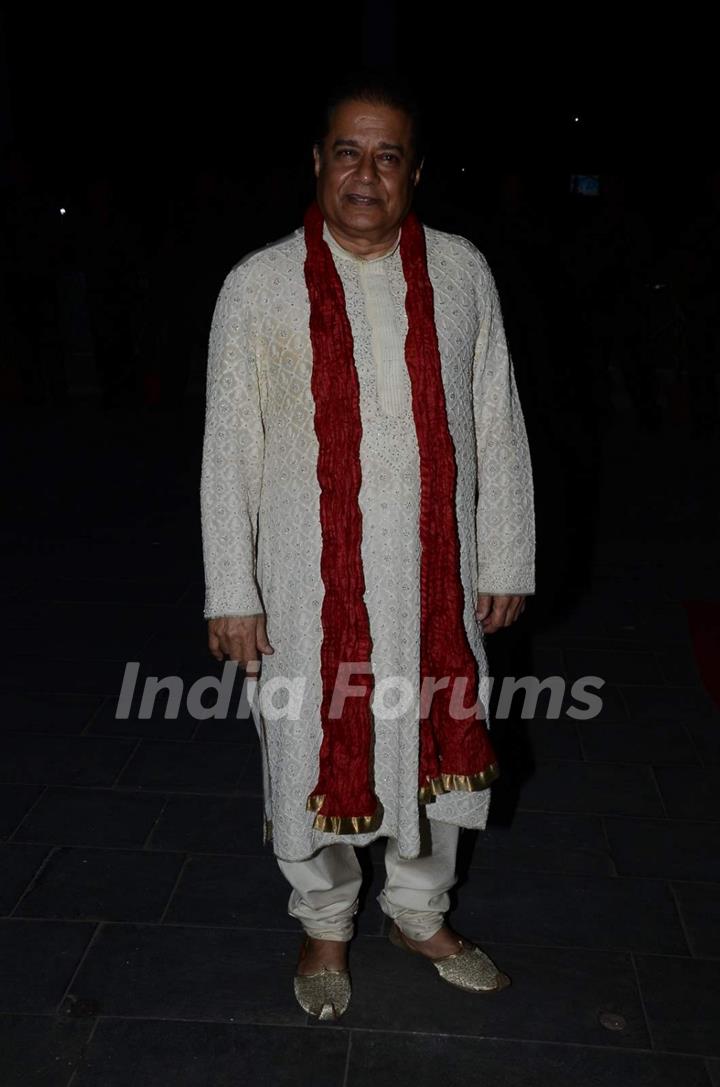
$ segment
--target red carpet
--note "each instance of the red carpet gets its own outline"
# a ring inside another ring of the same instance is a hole
[[[686,611],[695,657],[705,688],[713,699],[716,705],[720,707],[720,602],[690,601],[682,601]]]

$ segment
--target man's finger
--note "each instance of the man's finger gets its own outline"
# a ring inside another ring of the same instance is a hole
[[[517,620],[523,612],[525,608],[525,598],[522,596],[518,598],[516,607],[515,607],[513,615],[513,621],[517,621]]]
[[[524,607],[524,596],[514,595],[499,595],[492,598],[492,611],[482,624],[484,633],[491,633],[510,626],[517,618]]]
[[[512,599],[509,611],[509,624],[515,622],[523,612],[525,605],[525,598],[522,596],[514,596]]]
[[[257,621],[256,639],[257,649],[263,654],[269,655],[274,653],[274,649],[269,642],[266,629],[266,620],[264,616]]]
[[[234,634],[225,638],[223,646],[225,653],[229,656],[230,660],[237,661],[243,666],[250,660],[256,657],[257,653],[255,643],[255,638],[253,634],[249,632],[243,632]]]
[[[501,605],[495,604],[490,614],[486,619],[482,621],[482,625],[484,633],[494,633],[502,624],[502,617],[504,613]]]
[[[496,630],[508,625],[507,620],[509,601],[504,597],[496,597],[492,615],[492,619]]]
[[[209,628],[208,640],[208,644],[211,655],[222,662],[224,654],[217,633],[211,628]]]
[[[493,602],[493,597],[489,594],[479,594],[477,598],[476,607],[476,614],[478,619],[481,620],[486,619],[491,610]]]
[[[210,626],[208,634],[208,646],[212,654],[216,661],[222,661],[225,654],[222,644],[222,639],[218,636],[218,632],[211,627]]]
[[[491,633],[497,630],[509,627],[516,621],[524,609],[525,605],[525,597],[520,595],[514,595],[495,598],[495,606],[491,617],[486,627],[484,627],[486,633]]]
[[[516,615],[516,602],[515,598],[511,597],[505,601],[505,603],[502,614],[501,626],[506,627],[510,626],[514,622]]]

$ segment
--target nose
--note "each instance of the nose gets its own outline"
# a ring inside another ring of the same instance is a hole
[[[359,180],[368,183],[373,183],[376,179],[377,174],[375,161],[372,155],[368,153],[363,155],[358,162],[357,171]]]

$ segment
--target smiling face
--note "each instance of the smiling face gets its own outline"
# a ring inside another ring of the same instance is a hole
[[[314,148],[317,202],[332,233],[346,247],[366,256],[393,243],[402,221],[410,210],[414,189],[420,178],[421,165],[415,166],[412,142],[412,120],[403,110],[357,101],[342,102],[335,110],[322,149]]]

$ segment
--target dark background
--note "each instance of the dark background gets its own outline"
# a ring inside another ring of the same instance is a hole
[[[533,454],[538,510],[539,566],[546,591],[536,608],[552,608],[581,592],[591,567],[603,442],[614,425],[633,434],[712,441],[718,430],[717,360],[720,343],[720,197],[711,37],[687,10],[682,20],[610,10],[522,14],[448,4],[424,14],[413,4],[367,2],[284,9],[74,8],[35,10],[6,4],[2,20],[0,203],[0,393],[5,407],[116,418],[152,432],[160,419],[180,420],[190,464],[199,462],[208,329],[222,278],[244,254],[297,228],[313,192],[311,144],[327,89],[337,77],[361,63],[392,66],[414,82],[426,119],[427,151],[415,208],[427,224],[468,236],[486,254],[496,278]],[[573,176],[593,176],[596,195],[573,192]]]
[[[498,20],[493,11],[448,4],[432,14],[420,15],[414,4],[368,3],[225,12],[218,5],[180,15],[176,9],[127,5],[110,13],[91,6],[49,7],[40,14],[20,5],[6,5],[3,15],[6,75],[3,128],[31,153],[48,191],[69,208],[77,206],[88,178],[110,172],[123,205],[133,210],[149,239],[160,229],[167,197],[185,192],[195,171],[213,169],[229,176],[252,208],[265,205],[270,178],[283,196],[272,227],[294,226],[311,182],[309,143],[317,105],[332,79],[357,62],[392,63],[413,78],[424,101],[433,138],[426,166],[426,180],[451,185],[455,200],[471,207],[490,194],[503,171],[523,169],[543,202],[563,199],[569,173],[629,172],[636,200],[671,226],[703,197],[697,172],[717,163],[712,56],[700,23],[647,17],[634,26],[608,9],[551,16],[533,23],[526,18]]]
[[[609,9],[523,14],[449,4],[423,13],[414,4],[366,2],[353,5],[247,9],[152,7],[34,9],[6,4],[2,19],[0,202],[0,392],[4,405],[125,415],[151,427],[161,415],[180,413],[194,456],[198,455],[209,324],[222,278],[244,254],[297,228],[313,192],[311,144],[327,89],[337,77],[361,63],[392,65],[413,81],[425,112],[428,146],[416,207],[425,223],[468,236],[487,256],[499,286],[506,328],[533,450],[546,585],[580,584],[592,544],[595,487],[604,433],[616,423],[641,433],[713,438],[718,428],[717,360],[720,341],[720,195],[711,37],[689,8],[681,20]],[[596,196],[572,192],[576,175],[595,178]]]

